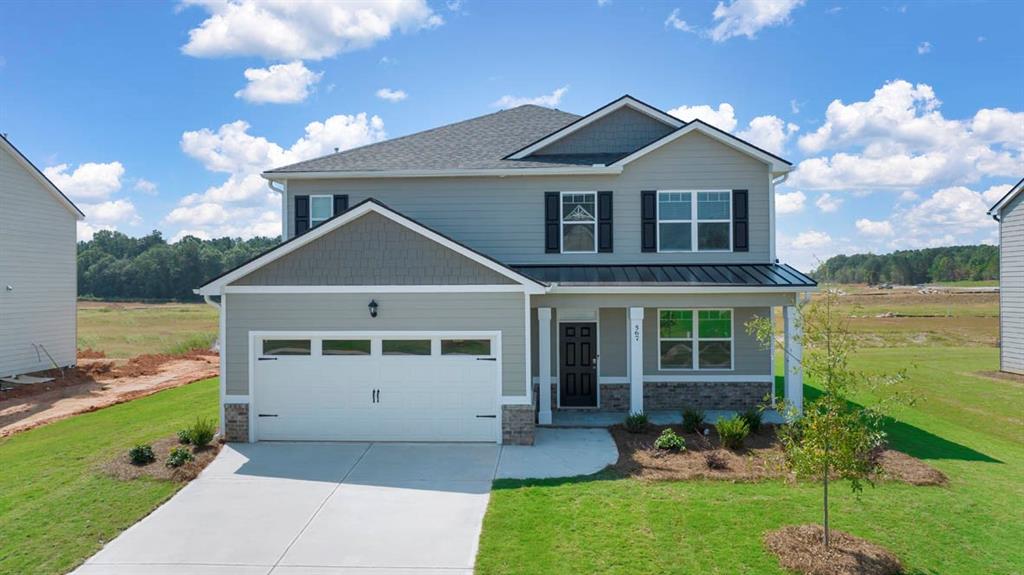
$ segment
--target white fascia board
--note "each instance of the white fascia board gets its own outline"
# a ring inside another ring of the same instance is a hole
[[[513,160],[522,159],[551,144],[579,130],[624,107],[629,107],[677,129],[683,126],[687,123],[635,99],[627,96],[620,99],[577,121],[557,131],[508,157]]]
[[[987,214],[998,221],[999,219],[999,213],[1002,209],[1016,198],[1024,189],[1024,179],[1022,179],[1005,195],[994,205],[988,210]]]
[[[52,195],[57,199],[59,203],[74,215],[77,221],[81,221],[85,219],[84,213],[80,210],[30,161],[4,137],[0,137],[0,146],[21,165],[23,169],[27,171]]]
[[[308,285],[255,285],[225,286],[224,292],[228,294],[310,294],[351,293],[522,293],[529,288],[520,284],[496,284],[492,285],[476,284],[465,285]],[[540,289],[540,293],[544,293],[544,289]]]
[[[811,293],[819,291],[817,286],[798,287],[790,286],[768,286],[764,287],[748,286],[708,286],[704,287],[690,286],[653,285],[647,286],[565,286],[554,283],[548,289],[548,294],[724,294],[747,293]]]
[[[792,171],[795,167],[735,137],[703,124],[699,120],[695,120],[686,126],[673,132],[654,142],[613,163],[609,167],[622,167],[639,158],[693,131],[697,131],[741,152],[753,157],[769,165],[773,174],[778,175]]]
[[[372,201],[366,201],[335,218],[286,243],[282,246],[216,280],[205,285],[194,292],[200,295],[216,295],[221,293],[221,289],[240,278],[314,241],[371,211],[375,212],[436,242],[518,283],[529,293],[544,293],[546,289],[543,285],[422,226]]]
[[[622,169],[618,167],[598,166],[582,166],[578,167],[529,168],[486,169],[415,170],[382,170],[348,171],[290,172],[264,172],[260,175],[269,181],[280,182],[290,180],[334,179],[399,178],[458,177],[512,177],[543,176],[584,175],[621,175]]]

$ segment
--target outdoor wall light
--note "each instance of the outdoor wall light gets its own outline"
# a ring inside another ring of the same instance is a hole
[[[368,305],[369,312],[371,318],[377,317],[378,313],[378,305],[375,300],[371,300]]]

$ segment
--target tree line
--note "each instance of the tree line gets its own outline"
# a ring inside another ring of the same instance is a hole
[[[999,279],[999,256],[997,247],[989,245],[956,246],[897,251],[882,255],[871,254],[835,255],[819,265],[811,274],[818,282],[839,283],[893,283],[907,285],[937,282],[969,280],[975,281]]]
[[[158,230],[137,239],[115,231],[102,230],[96,233],[91,240],[78,242],[78,292],[80,297],[103,299],[162,300],[194,301],[202,299],[191,291],[207,281],[239,265],[278,244],[281,238],[258,237],[246,240],[227,237],[207,240],[187,236],[174,243],[168,243]]]

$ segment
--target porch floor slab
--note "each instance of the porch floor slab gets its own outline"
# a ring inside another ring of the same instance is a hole
[[[598,411],[584,410],[560,410],[553,412],[551,427],[560,428],[603,428],[622,423],[626,416],[625,412]],[[649,422],[655,425],[670,425],[682,423],[682,411],[652,411],[647,413]],[[705,410],[705,421],[711,425],[721,417],[728,418],[733,417],[738,412],[730,410]],[[784,417],[775,410],[766,410],[762,417],[762,422],[770,424],[781,424],[785,422]]]

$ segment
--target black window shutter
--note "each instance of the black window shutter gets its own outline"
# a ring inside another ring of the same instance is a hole
[[[641,248],[642,252],[657,252],[657,192],[652,190],[646,190],[641,192],[641,231],[642,235]]]
[[[336,216],[346,211],[347,211],[349,203],[348,194],[335,194],[333,197],[333,216]]]
[[[561,251],[560,238],[560,196],[559,192],[545,192],[545,253],[558,253]]]
[[[310,208],[308,195],[296,195],[294,199],[294,235],[298,236],[307,232],[310,227]]]
[[[748,190],[733,190],[732,194],[733,206],[733,251],[741,252],[745,252],[749,251],[749,224],[748,201]]]
[[[598,251],[604,253],[609,253],[613,252],[613,203],[611,191],[600,191],[597,193]]]

